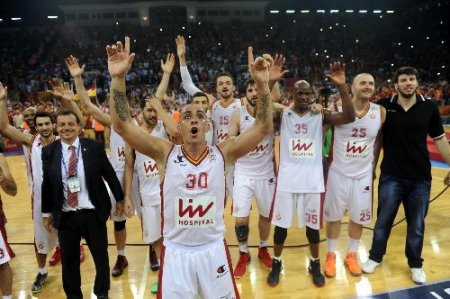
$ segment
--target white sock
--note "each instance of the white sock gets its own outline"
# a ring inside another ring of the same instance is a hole
[[[273,259],[277,261],[281,261],[281,256],[274,256]]]
[[[355,239],[349,238],[349,246],[348,250],[351,252],[357,252],[359,243],[359,239]]]
[[[119,250],[117,251],[118,255],[123,256],[125,256],[125,249],[121,249],[123,250]]]
[[[268,241],[266,240],[260,240],[260,248],[267,247],[268,247]]]
[[[332,239],[328,238],[327,240],[328,252],[333,252],[333,254],[336,250],[336,240],[338,239]]]
[[[44,274],[48,273],[48,271],[46,267],[42,267],[44,268],[39,268],[39,270],[38,270],[40,274]]]
[[[315,258],[311,256],[310,260],[311,259],[313,261],[317,261],[321,258]]]
[[[248,243],[242,244],[240,242],[239,247],[240,252],[243,252],[248,253]]]

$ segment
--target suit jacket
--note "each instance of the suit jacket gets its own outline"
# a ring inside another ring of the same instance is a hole
[[[96,141],[79,137],[80,143],[85,175],[89,198],[95,208],[96,217],[101,221],[107,221],[111,211],[111,204],[109,195],[103,179],[108,183],[112,193],[117,201],[122,201],[124,197],[123,190],[115,172],[112,167],[107,157],[102,144]],[[63,188],[61,168],[62,150],[61,140],[58,140],[42,148],[43,179],[42,188],[42,213],[51,213],[53,218],[55,228],[59,228],[61,219],[63,205],[65,198]]]

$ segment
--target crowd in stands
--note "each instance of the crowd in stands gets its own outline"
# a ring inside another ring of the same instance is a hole
[[[188,48],[188,66],[194,81],[202,89],[213,93],[215,77],[218,72],[227,71],[234,75],[238,88],[247,76],[246,49],[250,44],[267,53],[282,53],[287,57],[286,66],[290,71],[285,80],[284,99],[287,103],[290,96],[289,82],[294,82],[289,78],[303,78],[315,83],[318,90],[327,90],[328,86],[324,78],[328,63],[337,59],[345,62],[350,79],[359,72],[367,72],[374,75],[378,87],[375,99],[389,96],[394,92],[391,80],[393,70],[403,65],[410,65],[419,69],[422,93],[445,104],[450,104],[450,87],[448,83],[450,52],[448,36],[448,21],[438,7],[403,12],[399,11],[391,15],[331,15],[271,16],[263,23],[234,22],[222,24],[213,24],[201,22],[158,25],[152,24],[148,27],[124,24],[100,27],[66,27],[19,28],[0,33],[0,81],[5,83],[9,89],[11,117],[29,105],[42,105],[37,109],[57,111],[58,105],[38,92],[47,90],[47,81],[54,77],[70,82],[70,77],[62,59],[71,54],[76,55],[81,63],[86,64],[85,85],[89,86],[95,81],[98,103],[105,102],[110,80],[105,59],[105,44],[122,39],[126,34],[132,38],[132,50],[137,53],[132,69],[126,77],[129,100],[134,114],[139,113],[139,100],[152,92],[160,77],[160,61],[170,52],[176,52],[174,39],[178,33],[186,37]],[[172,74],[170,90],[165,101],[169,110],[176,110],[189,99],[181,86],[181,77],[177,68]]]

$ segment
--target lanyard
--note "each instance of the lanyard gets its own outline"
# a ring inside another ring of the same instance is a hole
[[[67,176],[68,178],[69,176],[69,175],[68,171],[67,166],[64,160],[64,155],[62,155],[61,161],[62,163]],[[80,152],[81,144],[79,144],[76,155],[77,155],[76,158],[76,169],[78,169],[78,163],[79,159],[78,159]],[[70,157],[69,155],[69,159],[70,161]],[[71,156],[71,153],[70,154]]]

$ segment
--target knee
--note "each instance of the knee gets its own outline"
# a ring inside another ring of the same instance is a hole
[[[246,243],[248,239],[249,229],[249,228],[248,224],[245,224],[241,225],[236,225],[235,227],[235,231],[237,238],[238,242],[242,243]]]
[[[285,241],[287,237],[287,228],[283,228],[278,226],[275,226],[274,233],[274,243],[277,244],[284,244]]]
[[[125,229],[126,221],[126,220],[122,221],[114,221],[114,231],[118,231],[117,232],[121,231]]]
[[[306,227],[306,235],[309,243],[312,244],[318,244],[320,241],[320,235],[319,230],[316,230],[309,227]]]

